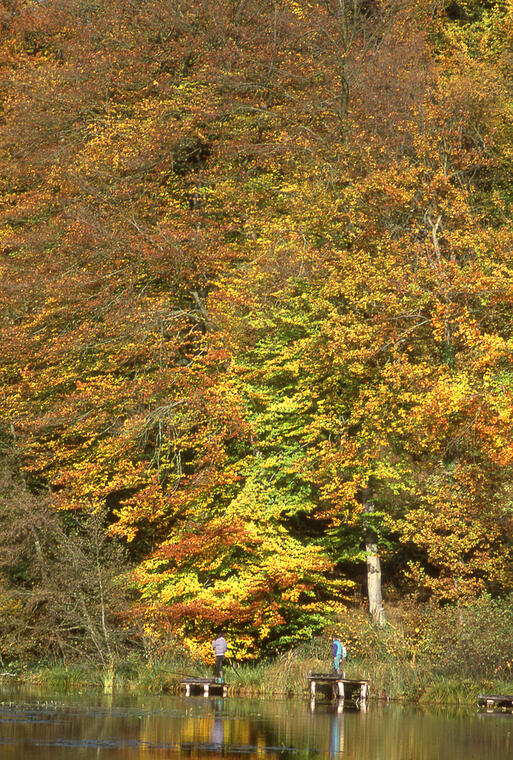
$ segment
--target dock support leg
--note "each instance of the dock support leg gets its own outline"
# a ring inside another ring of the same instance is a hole
[[[209,696],[209,684],[207,683],[205,684],[204,685],[204,696],[207,697]]]
[[[190,684],[186,684],[185,687],[185,694],[188,698],[190,695]]]
[[[366,701],[368,697],[368,684],[366,683],[362,683],[361,688],[361,699],[362,701]]]
[[[337,689],[338,693],[337,696],[342,699],[346,698],[345,697],[344,681],[340,680],[337,683]]]
[[[227,695],[227,686],[223,686],[223,697],[226,697]]]
[[[310,695],[312,700],[316,699],[315,698],[316,692],[316,683],[313,679],[310,684]]]

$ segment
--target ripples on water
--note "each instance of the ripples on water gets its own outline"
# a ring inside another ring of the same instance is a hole
[[[159,758],[259,758],[273,759],[332,758],[339,760],[502,760],[513,759],[513,715],[480,714],[473,710],[454,713],[444,710],[423,710],[370,702],[367,712],[343,709],[332,702],[319,702],[313,706],[307,700],[258,700],[191,697],[138,697],[126,695],[51,698],[19,691],[17,695],[0,693],[0,760],[121,760],[155,760]]]

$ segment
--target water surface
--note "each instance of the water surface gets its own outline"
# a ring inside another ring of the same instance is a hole
[[[471,710],[455,713],[445,709],[425,710],[370,702],[366,713],[342,709],[334,703],[318,701],[313,707],[308,700],[251,700],[234,698],[115,696],[87,695],[68,697],[20,690],[0,693],[0,760],[155,760],[159,758],[187,758],[191,760],[223,758],[271,759],[334,758],[342,760],[513,760],[513,716],[508,714],[492,715]]]

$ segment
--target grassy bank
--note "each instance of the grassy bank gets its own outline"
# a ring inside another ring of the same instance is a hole
[[[26,684],[61,693],[75,693],[91,690],[102,692],[120,691],[144,694],[178,694],[180,680],[183,675],[210,676],[212,668],[200,662],[191,662],[185,670],[183,661],[168,659],[157,662],[132,661],[117,664],[113,676],[99,667],[79,663],[68,666],[58,663],[35,663],[29,666],[12,668],[3,678],[4,685]],[[370,698],[403,701],[408,703],[462,705],[475,704],[478,693],[513,694],[513,680],[482,678],[472,679],[461,677],[440,675],[427,665],[395,664],[383,662],[368,663],[355,659],[346,664],[346,678],[367,678],[370,683]],[[250,697],[270,696],[299,698],[306,695],[307,678],[309,671],[330,672],[329,658],[304,657],[304,653],[294,651],[268,662],[254,663],[237,663],[236,668],[226,667],[225,679],[229,686],[229,694]]]
[[[475,704],[478,693],[513,694],[513,598],[497,600],[484,596],[464,606],[440,609],[422,608],[390,608],[387,625],[380,627],[374,626],[364,611],[348,610],[346,618],[340,617],[333,629],[287,652],[266,660],[237,663],[235,668],[226,667],[226,679],[231,694],[245,696],[301,697],[305,694],[308,672],[329,672],[331,668],[331,635],[336,632],[347,647],[350,656],[344,667],[348,678],[365,678],[370,682],[370,698],[396,700],[414,703],[455,705]],[[25,683],[60,692],[69,692],[96,689],[107,693],[114,691],[160,694],[178,692],[180,679],[185,675],[205,677],[212,674],[212,665],[193,658],[176,642],[170,643],[167,655],[132,651],[124,657],[119,655],[112,669],[81,662],[64,664],[55,662],[3,663],[4,683]]]

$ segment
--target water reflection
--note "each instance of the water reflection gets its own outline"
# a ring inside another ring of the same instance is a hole
[[[343,709],[341,705],[339,710],[337,709],[332,716],[331,721],[330,746],[330,757],[335,758],[340,753],[344,752],[344,717],[342,711]]]
[[[218,748],[220,748],[225,744],[224,720],[220,713],[222,709],[222,700],[216,700],[214,707],[214,717],[211,735],[211,743]]]
[[[335,760],[476,760],[513,758],[513,716],[480,714],[472,710],[455,714],[371,703],[367,712],[349,710],[341,703],[320,701],[312,708],[309,701],[246,700],[233,698],[173,697],[156,698],[115,695],[108,701],[105,697],[53,698],[21,691],[16,694],[0,694],[0,760],[129,760],[155,760],[159,758],[189,758],[193,760],[224,758],[275,759],[329,758]]]

